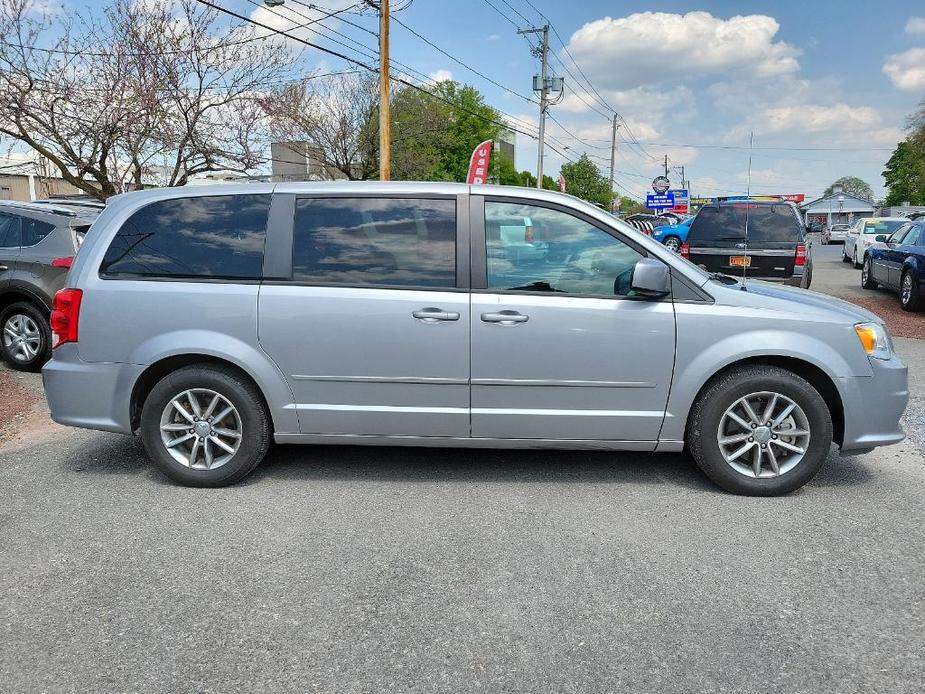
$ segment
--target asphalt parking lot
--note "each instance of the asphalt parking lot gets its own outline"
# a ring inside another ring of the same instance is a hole
[[[910,365],[913,397],[906,419],[909,441],[865,455],[838,457],[834,452],[816,479],[788,498],[758,499],[729,496],[711,485],[686,455],[622,454],[277,446],[253,476],[233,489],[197,490],[174,486],[148,466],[139,441],[117,435],[61,429],[44,419],[38,376],[0,376],[36,405],[6,425],[0,443],[0,691],[386,691],[919,692],[925,679],[925,453],[925,341],[897,338],[897,349]],[[837,261],[840,248],[816,246],[814,288],[849,298],[860,273]],[[878,291],[871,301],[893,302],[897,299]],[[898,319],[925,323],[925,314]]]

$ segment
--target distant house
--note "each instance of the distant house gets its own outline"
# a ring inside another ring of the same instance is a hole
[[[800,208],[804,215],[804,220],[807,225],[814,222],[822,223],[827,227],[837,223],[851,223],[858,217],[873,217],[876,210],[872,201],[842,192],[833,194],[801,204]]]

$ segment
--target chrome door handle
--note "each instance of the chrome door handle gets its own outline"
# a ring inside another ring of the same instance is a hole
[[[413,311],[412,315],[414,318],[428,323],[442,321],[458,321],[461,315],[457,312],[449,312],[433,307],[429,307],[419,310]]]
[[[5,271],[9,270],[8,266],[4,265],[0,265],[0,272]]]
[[[524,323],[528,321],[529,317],[516,311],[506,310],[498,312],[481,313],[481,321],[489,323],[498,323],[506,325],[511,325],[519,323]]]

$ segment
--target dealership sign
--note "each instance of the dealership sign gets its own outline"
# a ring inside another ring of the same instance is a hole
[[[685,214],[689,212],[689,191],[685,189],[678,189],[674,190],[670,190],[669,194],[674,196],[674,204],[671,208],[670,211],[674,213]]]
[[[488,176],[490,158],[493,142],[492,140],[486,140],[478,145],[472,153],[466,182],[469,184],[484,184]]]
[[[646,208],[653,209],[662,210],[674,207],[675,203],[675,198],[673,192],[667,192],[664,194],[648,194],[646,197]]]
[[[665,176],[657,176],[652,182],[652,188],[656,194],[663,195],[670,189],[670,180]]]

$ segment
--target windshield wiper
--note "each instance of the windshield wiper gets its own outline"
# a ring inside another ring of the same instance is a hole
[[[740,240],[744,241],[746,240],[745,236],[741,235],[735,236],[727,236],[715,237],[714,240]]]
[[[710,277],[723,283],[728,285],[735,284],[739,284],[739,280],[732,276],[724,273],[716,272],[710,273]]]

